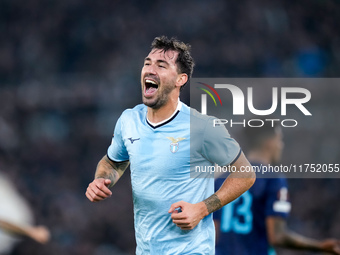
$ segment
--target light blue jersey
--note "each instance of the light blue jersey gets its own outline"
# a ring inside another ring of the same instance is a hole
[[[214,178],[190,178],[190,157],[195,164],[210,165],[217,164],[226,165],[237,159],[240,152],[239,145],[231,138],[223,126],[214,128],[212,124],[212,117],[202,115],[180,102],[179,106],[173,116],[166,121],[157,125],[150,123],[147,119],[147,106],[138,104],[135,108],[124,111],[117,122],[112,143],[108,149],[108,157],[113,161],[130,161],[131,179],[133,195],[135,228],[137,246],[136,255],[195,254],[214,254],[215,238],[215,233],[212,215],[206,217],[192,230],[182,230],[174,224],[168,211],[173,203],[183,200],[190,203],[199,203],[214,193]],[[191,144],[190,140],[191,133],[199,134]],[[190,130],[190,121],[195,123],[195,129]]]

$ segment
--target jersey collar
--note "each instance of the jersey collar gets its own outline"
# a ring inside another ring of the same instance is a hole
[[[178,104],[176,109],[170,117],[160,122],[156,123],[154,123],[148,120],[147,116],[146,119],[146,121],[150,127],[151,126],[154,129],[164,125],[172,121],[177,115],[180,111],[182,107],[182,103],[179,99],[178,102]]]

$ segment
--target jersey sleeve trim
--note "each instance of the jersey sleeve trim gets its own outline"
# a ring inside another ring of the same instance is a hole
[[[108,153],[106,154],[108,159],[113,162],[120,162],[129,161],[127,160],[115,160],[110,157]]]
[[[229,165],[233,165],[238,159],[240,156],[242,152],[242,149],[240,148],[238,153],[235,157],[231,162]]]

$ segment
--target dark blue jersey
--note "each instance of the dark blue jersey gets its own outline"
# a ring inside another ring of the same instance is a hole
[[[277,216],[285,218],[287,217],[291,207],[288,201],[288,192],[286,179],[281,176],[274,176],[277,178],[264,178],[257,178],[255,184],[247,191],[237,199],[214,213],[214,219],[220,222],[220,228],[216,230],[219,232],[217,236],[218,238],[216,246],[216,255],[257,255],[276,254],[270,246],[268,242],[265,223],[268,216]],[[224,179],[217,179],[215,183],[216,191],[222,184]],[[253,166],[259,164],[252,164]]]

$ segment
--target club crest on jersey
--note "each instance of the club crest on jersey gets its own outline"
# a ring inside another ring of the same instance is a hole
[[[177,138],[171,137],[165,137],[171,141],[170,146],[170,151],[173,153],[177,152],[179,148],[179,142],[186,139],[187,138],[180,138],[182,137]]]

